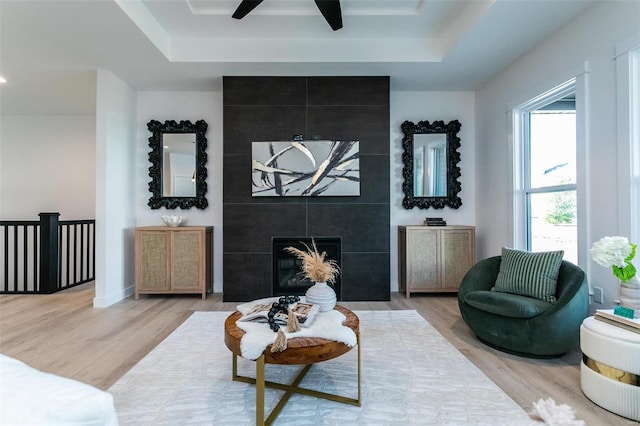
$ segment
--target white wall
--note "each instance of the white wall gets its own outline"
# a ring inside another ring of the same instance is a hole
[[[38,220],[38,212],[61,212],[60,220],[95,219],[95,115],[4,115],[2,119],[0,139],[0,220]]]
[[[114,74],[106,70],[98,70],[97,79],[96,138],[96,274],[94,307],[106,307],[123,299],[133,293],[134,283],[134,247],[136,166],[136,95],[132,88]]]
[[[206,136],[208,140],[208,208],[169,211],[186,215],[191,225],[214,225],[214,291],[222,292],[222,92],[136,92],[111,72],[100,70],[96,116],[3,116],[1,155],[2,162],[0,218],[5,219],[36,219],[39,211],[60,211],[63,219],[97,218],[96,307],[108,306],[132,294],[134,281],[134,239],[133,230],[136,226],[161,225],[160,215],[167,213],[165,209],[153,210],[148,207],[149,133],[146,126],[150,120],[204,120],[209,124]],[[451,224],[475,225],[475,200],[474,161],[475,151],[474,94],[470,92],[392,92],[390,109],[391,197],[391,290],[397,292],[397,225],[420,224],[425,216],[443,216]],[[438,120],[450,121],[456,119],[462,123],[461,136],[462,204],[460,209],[419,209],[405,210],[402,206],[402,133],[399,127],[403,121]],[[44,190],[42,176],[50,175],[46,180],[47,185],[55,184],[55,191]],[[21,175],[22,183],[5,176]],[[35,193],[34,197],[23,197],[28,192]],[[24,161],[36,155],[36,161]],[[46,172],[55,167],[56,173]]]
[[[500,247],[513,245],[510,223],[511,206],[509,200],[512,184],[509,172],[510,159],[508,109],[528,100],[579,74],[586,67],[587,122],[586,129],[586,169],[588,174],[587,199],[586,238],[588,247],[603,235],[618,235],[621,226],[618,222],[616,127],[616,88],[615,49],[617,44],[639,33],[640,2],[600,2],[498,75],[476,93],[477,148],[476,153],[477,185],[477,223],[479,234],[477,252],[481,258],[500,253]],[[589,261],[586,265],[579,265],[587,271],[591,285],[605,288],[605,304],[596,307],[610,306],[613,299],[617,298],[617,283],[610,271]]]
[[[476,207],[475,163],[474,158],[476,154],[475,143],[476,138],[475,125],[475,97],[473,92],[391,92],[390,97],[390,186],[390,221],[391,225],[390,234],[391,256],[390,260],[391,272],[391,291],[398,291],[398,268],[397,229],[398,225],[420,225],[427,216],[443,217],[449,225],[475,225]],[[420,209],[415,207],[409,210],[402,208],[403,193],[402,188],[402,141],[403,135],[400,125],[407,120],[417,122],[425,120],[433,121],[440,120],[446,121],[459,120],[462,126],[458,135],[461,140],[460,155],[461,181],[462,191],[458,194],[462,200],[462,205],[458,210],[447,207],[443,209]]]
[[[138,92],[137,101],[136,123],[135,210],[137,226],[164,225],[160,217],[165,214],[182,214],[188,218],[187,225],[200,226],[214,226],[214,292],[222,292],[222,166],[223,162],[222,127],[222,92]],[[151,135],[147,128],[147,123],[152,119],[162,122],[169,120],[189,120],[193,123],[202,118],[209,125],[206,134],[208,160],[207,164],[208,174],[207,179],[208,191],[206,195],[209,205],[203,210],[192,208],[188,210],[168,210],[164,208],[153,210],[147,205],[150,195],[148,184],[151,180],[148,174],[149,163],[148,156],[150,150],[148,139]]]
[[[425,216],[441,215],[451,224],[475,225],[475,173],[473,160],[475,153],[474,94],[470,92],[391,92],[391,131],[391,213],[391,257],[391,291],[398,291],[397,266],[397,225],[421,224]],[[150,134],[146,126],[150,120],[192,120],[204,119],[208,124],[206,136],[208,140],[208,208],[204,210],[193,209],[168,211],[186,215],[190,225],[214,225],[214,292],[222,292],[222,153],[222,92],[139,92],[137,102],[136,147],[136,226],[162,225],[160,216],[167,213],[166,209],[151,210],[147,204],[149,197],[148,155],[149,151],[148,140]],[[462,191],[460,195],[464,203],[460,209],[426,210],[417,209],[405,210],[402,206],[402,151],[400,126],[403,121],[438,120],[450,121],[456,119],[462,123],[461,144]]]

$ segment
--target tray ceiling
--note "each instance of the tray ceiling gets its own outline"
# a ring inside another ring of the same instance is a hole
[[[37,0],[0,0],[0,72],[9,82],[2,86],[2,113],[43,113],[53,110],[68,113],[90,113],[95,110],[95,75],[97,69],[108,69],[137,90],[221,90],[222,75],[389,75],[392,90],[427,91],[459,91],[476,90],[495,74],[588,8],[594,2],[578,0],[341,0],[344,28],[332,32],[312,0],[265,0],[241,21],[230,17],[241,0],[103,0],[81,1]]]

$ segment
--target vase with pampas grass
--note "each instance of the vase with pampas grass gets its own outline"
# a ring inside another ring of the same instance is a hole
[[[326,252],[319,253],[314,240],[312,238],[312,248],[302,242],[307,251],[290,246],[283,249],[294,255],[302,261],[302,268],[301,275],[315,283],[305,294],[306,302],[319,305],[321,313],[332,310],[335,306],[337,298],[334,290],[326,283],[334,283],[340,271],[337,262],[334,260],[326,258]]]

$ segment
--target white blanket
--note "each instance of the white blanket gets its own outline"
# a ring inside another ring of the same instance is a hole
[[[285,333],[287,339],[299,337],[314,337],[337,341],[352,347],[356,345],[357,341],[354,331],[350,328],[342,325],[346,317],[340,312],[336,310],[325,312],[321,312],[310,326],[294,333]],[[240,342],[241,356],[246,359],[255,360],[263,353],[267,346],[273,344],[276,338],[277,334],[270,329],[267,323],[261,323],[236,321],[236,325],[245,332]],[[277,297],[274,298],[262,299],[237,306],[238,311],[243,314],[250,311],[252,306],[258,303],[268,303],[270,300],[277,301]],[[282,327],[283,331],[287,329]]]
[[[36,425],[59,426],[117,426],[118,422],[112,395],[87,384],[71,379],[40,371],[16,359],[0,354],[0,425],[9,425],[13,426],[22,425],[32,426]]]

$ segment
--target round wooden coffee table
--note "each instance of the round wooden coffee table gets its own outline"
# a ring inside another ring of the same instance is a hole
[[[256,385],[256,425],[271,425],[293,393],[298,393],[357,406],[361,405],[361,392],[360,379],[361,373],[359,320],[356,314],[348,309],[338,305],[334,308],[344,314],[346,318],[343,324],[354,331],[357,341],[357,398],[350,398],[299,387],[300,383],[313,364],[335,358],[348,352],[353,348],[340,342],[319,338],[313,338],[301,337],[289,339],[287,343],[287,349],[281,352],[271,352],[269,345],[256,361],[256,379],[237,375],[237,356],[242,357],[240,346],[241,337],[246,333],[236,326],[236,322],[241,316],[239,311],[234,312],[225,320],[225,343],[232,353],[232,377],[233,381],[239,381]],[[298,365],[305,365],[291,384],[283,384],[269,381],[265,381],[265,364]],[[264,417],[264,394],[265,386],[286,391],[285,393],[266,419]]]

